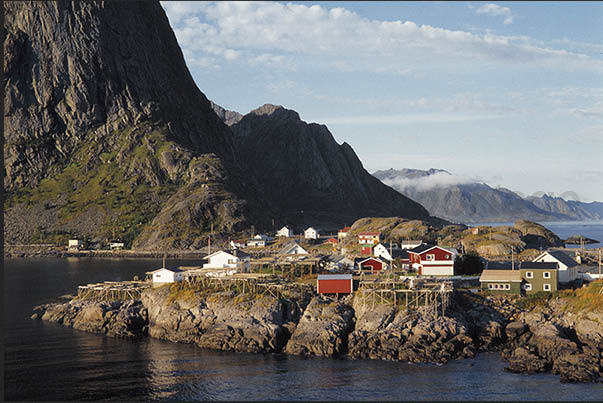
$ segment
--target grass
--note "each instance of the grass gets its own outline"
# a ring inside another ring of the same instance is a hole
[[[531,310],[537,307],[542,307],[555,298],[559,298],[566,301],[565,310],[572,313],[593,312],[603,312],[603,294],[600,293],[603,288],[603,280],[598,280],[590,283],[585,287],[574,290],[560,290],[553,293],[545,292],[540,292],[528,295],[517,300],[515,305],[519,308],[525,310]]]

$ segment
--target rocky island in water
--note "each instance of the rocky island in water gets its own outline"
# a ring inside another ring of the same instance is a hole
[[[456,359],[471,358],[480,352],[497,351],[508,361],[507,371],[522,373],[550,372],[559,375],[561,382],[603,382],[603,310],[591,303],[599,297],[603,283],[598,281],[575,291],[562,292],[557,296],[536,296],[520,298],[511,296],[485,296],[461,290],[454,290],[444,306],[407,307],[388,303],[367,303],[358,293],[338,298],[315,295],[310,285],[296,284],[277,297],[264,293],[210,290],[194,284],[176,283],[145,289],[138,300],[101,302],[74,297],[66,302],[57,302],[35,307],[32,318],[55,322],[81,330],[128,338],[152,337],[174,342],[195,344],[200,347],[225,351],[262,353],[281,353],[306,356],[388,360],[418,363],[444,363]]]

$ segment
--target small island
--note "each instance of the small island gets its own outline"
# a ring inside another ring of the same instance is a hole
[[[602,241],[592,239],[579,235],[574,235],[569,237],[563,242],[566,244],[579,245],[583,243],[584,244],[594,244],[599,243]]]

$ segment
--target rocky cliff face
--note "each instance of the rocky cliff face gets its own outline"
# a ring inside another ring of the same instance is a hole
[[[7,2],[6,6],[5,35],[5,190],[10,192],[5,208],[5,239],[10,242],[41,240],[54,241],[58,233],[87,237],[106,237],[113,232],[130,244],[144,229],[147,233],[137,244],[141,247],[173,247],[175,243],[191,245],[190,237],[176,240],[173,227],[160,218],[151,229],[145,226],[158,214],[172,218],[173,205],[165,202],[181,188],[185,188],[177,197],[180,210],[188,212],[178,217],[183,232],[190,228],[197,229],[193,234],[199,237],[211,222],[216,222],[216,232],[238,230],[247,220],[249,195],[239,178],[231,133],[213,111],[210,103],[197,88],[187,68],[173,32],[159,3],[138,2],[114,3],[32,2]]]
[[[367,214],[428,217],[427,211],[368,175],[348,145],[337,146],[325,126],[304,124],[293,111],[260,109],[245,118],[209,102],[194,84],[165,13],[157,2],[104,2],[84,3],[60,1],[56,2],[7,2],[5,24],[5,117],[5,241],[9,243],[54,243],[64,245],[69,237],[108,240],[112,235],[140,249],[195,248],[204,243],[213,224],[214,235],[225,236],[251,227],[268,229],[270,221],[298,223],[343,223]],[[221,118],[234,128],[240,137],[235,136]]]
[[[601,220],[603,217],[603,203],[594,202],[590,203],[585,203],[572,200],[566,200],[560,197],[552,197],[545,194],[540,197],[528,196],[526,199],[542,210],[556,214],[560,214],[579,220]]]
[[[307,224],[315,223],[340,225],[365,216],[399,216],[411,218],[428,218],[429,214],[422,206],[379,182],[366,171],[351,147],[346,143],[338,145],[326,126],[302,121],[297,112],[279,106],[267,104],[244,116],[239,122],[231,126],[241,158],[254,178],[254,184],[263,193],[268,194],[281,213],[292,221]]]

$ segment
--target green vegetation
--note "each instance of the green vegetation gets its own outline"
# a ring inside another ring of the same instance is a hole
[[[603,280],[598,280],[590,283],[584,287],[574,290],[560,290],[553,293],[545,292],[539,292],[519,298],[515,303],[518,308],[526,310],[530,310],[535,308],[544,306],[553,299],[557,298],[566,301],[565,310],[573,313],[596,312],[603,312],[603,294],[601,291],[603,288]]]
[[[109,238],[115,231],[115,236],[121,239],[129,246],[145,225],[151,221],[161,209],[162,203],[175,193],[181,183],[173,182],[163,177],[163,172],[160,166],[160,156],[162,152],[169,149],[171,144],[159,130],[150,131],[148,127],[131,128],[111,134],[108,139],[91,137],[81,145],[70,161],[58,174],[43,180],[36,187],[23,189],[6,195],[4,206],[5,210],[17,204],[56,203],[58,210],[59,225],[75,221],[89,214],[101,213],[106,217],[104,224],[95,232],[102,237]],[[65,232],[60,233],[39,231],[33,235],[33,242],[64,244],[69,235]],[[107,150],[105,143],[111,144]]]

